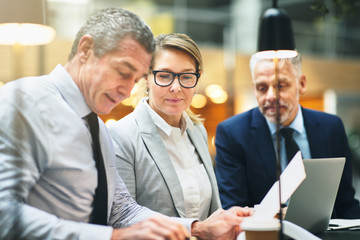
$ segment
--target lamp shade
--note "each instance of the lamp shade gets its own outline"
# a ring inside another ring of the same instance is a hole
[[[297,55],[295,48],[295,44],[293,34],[291,21],[287,14],[283,10],[276,8],[268,8],[263,14],[261,18],[259,27],[258,44],[258,52],[265,54],[271,54],[275,52],[282,57],[292,57]]]
[[[18,43],[24,45],[37,45],[46,44],[52,41],[55,35],[55,31],[52,27],[44,25],[45,24],[46,0],[0,0],[0,44],[10,45]]]

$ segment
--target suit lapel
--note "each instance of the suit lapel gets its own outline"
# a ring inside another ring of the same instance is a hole
[[[311,158],[315,158],[324,157],[322,153],[326,152],[326,148],[322,135],[320,121],[319,123],[315,117],[314,119],[314,117],[310,110],[302,108],[302,112],[304,121],[304,125],[306,130],[307,137],[309,144],[311,156]]]
[[[210,169],[213,169],[211,163],[211,161],[204,161],[203,159],[209,158],[209,153],[203,137],[201,136],[200,132],[194,130],[187,129],[187,132],[191,140],[194,145],[197,152],[198,153],[201,160],[204,165],[205,168],[208,173],[210,172],[211,173]]]
[[[157,131],[156,127],[150,115],[147,110],[145,105],[140,103],[134,112],[135,116],[136,122],[139,128],[141,137],[142,138],[147,149],[153,160],[156,164],[160,172],[166,183],[174,204],[177,210],[180,217],[185,217],[185,208],[182,188],[173,165],[161,138]]]
[[[256,148],[253,154],[258,154],[261,156],[258,158],[252,158],[255,159],[259,159],[265,167],[269,176],[273,179],[276,179],[276,158],[274,145],[272,140],[270,131],[264,117],[260,112],[258,108],[253,110],[252,116],[251,129],[253,138],[255,139],[256,144]]]
[[[215,176],[211,158],[209,154],[208,148],[206,144],[206,140],[204,138],[201,134],[200,130],[196,131],[195,127],[191,131],[188,127],[187,132],[189,137],[195,147],[196,150],[199,155],[200,159],[204,165],[204,167],[209,177],[209,180],[211,184],[212,189],[211,212],[215,211],[219,206],[219,203],[216,202],[218,198],[217,194],[218,190]]]

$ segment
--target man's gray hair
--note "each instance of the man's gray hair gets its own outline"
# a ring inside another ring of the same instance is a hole
[[[302,59],[300,54],[297,54],[297,56],[290,58],[279,58],[278,65],[279,69],[280,68],[287,62],[288,62],[293,66],[292,70],[295,76],[299,79],[302,74]],[[251,75],[253,79],[254,77],[254,70],[256,66],[259,62],[271,62],[274,60],[272,59],[264,59],[257,57],[256,53],[252,55],[250,61],[250,65]]]
[[[68,58],[70,60],[74,57],[78,50],[78,45],[81,38],[85,35],[89,35],[92,37],[94,44],[94,53],[96,57],[100,57],[107,53],[115,50],[119,47],[118,44],[121,40],[128,36],[137,41],[145,48],[148,53],[153,53],[155,49],[155,46],[153,34],[148,25],[135,14],[127,10],[120,8],[107,8],[96,13],[89,18],[76,35],[71,51]]]

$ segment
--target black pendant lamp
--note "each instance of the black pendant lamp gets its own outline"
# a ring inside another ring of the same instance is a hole
[[[272,8],[266,9],[262,15],[260,21],[258,36],[258,50],[257,57],[262,58],[273,58],[275,57],[280,58],[293,57],[297,55],[297,53],[295,49],[295,45],[291,21],[285,11],[277,8],[277,1],[273,1],[273,5]]]

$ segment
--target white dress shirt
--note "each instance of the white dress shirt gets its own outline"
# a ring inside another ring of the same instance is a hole
[[[293,137],[299,148],[301,152],[303,159],[309,159],[311,158],[310,149],[304,124],[303,117],[301,110],[301,106],[299,105],[298,111],[296,116],[292,123],[287,127],[294,129]],[[283,171],[286,167],[287,163],[286,155],[285,142],[284,138],[280,135],[280,144],[281,152],[280,150],[281,158],[281,167]],[[277,149],[276,140],[276,124],[272,123],[267,120],[266,120],[270,130],[275,150],[276,149]],[[282,126],[280,126],[281,130]],[[277,154],[277,150],[276,151]]]
[[[0,239],[110,239],[112,232],[112,227],[89,224],[95,190],[97,186],[97,171],[93,157],[90,133],[82,118],[91,112],[79,89],[63,66],[58,65],[49,75],[27,78],[11,82],[0,88]],[[123,227],[156,213],[136,204],[128,192],[124,184],[116,173],[114,163],[115,155],[103,121],[99,121],[99,138],[105,165],[108,182],[108,201],[109,223],[116,227]]]

